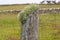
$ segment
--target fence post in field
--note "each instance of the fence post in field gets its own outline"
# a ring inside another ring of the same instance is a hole
[[[22,25],[21,30],[21,39],[19,40],[38,40],[38,13],[39,13],[38,9],[39,9],[38,5],[33,4],[33,5],[28,6],[24,9],[18,14],[19,21],[20,21]]]
[[[38,14],[36,10],[35,12],[30,14],[27,19],[26,23],[23,25],[22,30],[21,36],[21,40],[38,40]]]

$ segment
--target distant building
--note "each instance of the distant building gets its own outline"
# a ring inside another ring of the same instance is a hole
[[[56,0],[44,0],[40,3],[43,4],[56,4]]]

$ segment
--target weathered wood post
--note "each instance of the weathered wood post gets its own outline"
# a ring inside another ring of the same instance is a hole
[[[22,19],[21,22],[23,20],[24,22],[22,22],[23,24],[22,24],[22,30],[21,30],[21,40],[38,40],[38,10],[37,7],[34,6],[31,6],[30,8],[28,7],[28,9],[31,9],[30,11],[32,10],[32,12],[30,12],[27,10],[27,12],[26,13],[29,13],[29,15],[27,16],[23,14],[23,16],[22,17],[26,16],[25,19],[21,18]],[[25,13],[25,12],[23,11]],[[35,7],[35,8],[34,7]],[[32,9],[33,8],[33,9]],[[36,9],[35,8],[36,8]],[[34,9],[34,10],[33,9]],[[26,10],[25,10],[26,11]],[[26,20],[25,19],[26,19]],[[26,22],[25,21],[26,21]],[[25,23],[24,23],[25,22]]]
[[[28,33],[27,31],[28,35],[28,40],[38,40],[38,15],[36,10],[34,13],[33,12],[29,18],[30,19],[29,22]]]
[[[23,25],[21,37],[21,40],[38,40],[38,14],[36,10],[35,12],[29,15],[27,19],[27,22]]]

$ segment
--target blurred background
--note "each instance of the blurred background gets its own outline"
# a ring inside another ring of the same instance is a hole
[[[17,14],[25,7],[29,5],[34,3],[35,4],[39,4],[39,11],[40,9],[43,13],[40,12],[39,16],[38,14],[39,18],[39,35],[38,40],[60,40],[60,0],[0,0],[0,40],[20,40],[21,26],[21,25],[17,18]],[[49,12],[49,10],[50,10],[50,11]],[[51,12],[51,10],[52,10],[52,11]],[[49,13],[46,13],[47,12]]]

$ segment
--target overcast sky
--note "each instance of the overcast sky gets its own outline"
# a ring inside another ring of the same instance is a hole
[[[0,5],[3,4],[16,4],[27,3],[32,3],[32,0],[0,0]],[[44,0],[34,0],[35,3],[39,3]],[[57,1],[58,1],[59,0],[57,0]]]

